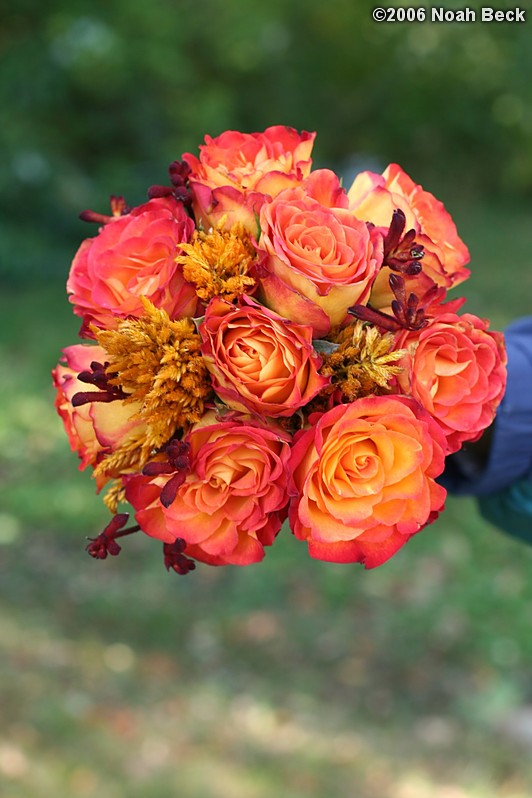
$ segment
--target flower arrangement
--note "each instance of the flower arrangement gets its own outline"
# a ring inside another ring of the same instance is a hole
[[[487,322],[469,313],[458,314],[464,299],[446,300],[447,291],[467,279],[469,254],[444,206],[394,164],[380,174],[363,172],[346,192],[334,171],[310,168],[314,135],[277,125],[252,135],[228,130],[170,165],[170,185],[150,187],[146,203],[129,209],[122,197],[111,197],[111,215],[83,212],[82,219],[100,224],[98,235],[85,240],[74,257],[66,289],[82,324],[80,334],[87,342],[67,347],[53,374],[57,408],[82,470],[89,466],[113,518],[86,549],[96,559],[120,553],[119,539],[138,530],[162,542],[166,567],[184,575],[198,563],[245,565],[261,560],[288,517],[293,535],[307,543],[310,556],[332,562],[363,562],[368,569],[382,564],[443,510],[446,492],[438,482],[447,455],[478,438],[493,419],[506,385],[503,334],[489,330]],[[127,528],[129,513],[117,511],[124,502],[133,508],[136,524]]]

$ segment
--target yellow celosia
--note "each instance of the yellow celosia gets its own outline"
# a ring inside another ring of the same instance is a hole
[[[105,505],[113,514],[117,512],[118,507],[120,503],[125,502],[125,488],[122,484],[121,480],[117,479],[114,479],[107,491],[103,499]]]
[[[229,231],[223,230],[221,226],[226,220],[222,220],[221,225],[210,232],[195,231],[191,242],[180,245],[184,253],[176,258],[177,262],[183,265],[183,274],[186,280],[194,284],[198,297],[207,303],[215,296],[219,296],[231,302],[255,284],[255,280],[247,273],[257,256],[249,234],[242,223],[238,222],[232,225]]]
[[[394,336],[389,333],[381,334],[375,327],[367,326],[361,320],[343,329],[334,331],[330,337],[338,346],[337,350],[323,356],[323,364],[320,373],[331,378],[332,384],[340,389],[349,402],[361,397],[384,392],[393,376],[401,372],[401,367],[394,364],[406,354],[406,350],[393,350]]]
[[[98,342],[106,351],[108,365],[106,369],[110,384],[119,386],[127,396],[123,401],[139,403],[138,420],[144,422],[124,445],[103,460],[95,469],[95,475],[102,473],[110,477],[140,467],[180,429],[185,429],[202,418],[205,403],[212,391],[210,380],[200,350],[201,340],[191,319],[171,320],[166,312],[154,306],[143,297],[144,317],[121,320],[116,330],[93,329]],[[108,500],[112,506],[116,498],[112,492]]]

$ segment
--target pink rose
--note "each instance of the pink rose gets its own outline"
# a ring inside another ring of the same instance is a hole
[[[303,187],[282,192],[270,203],[262,206],[260,217],[261,236],[259,246],[267,256],[259,279],[266,306],[293,320],[302,321],[312,326],[315,337],[322,337],[328,333],[331,327],[344,323],[349,306],[366,302],[383,257],[381,236],[375,235],[345,207],[331,206],[315,199]],[[324,171],[323,179],[310,183],[309,189],[323,200],[343,203],[344,196],[332,190],[328,174]]]
[[[157,307],[164,309],[173,319],[194,314],[197,302],[194,286],[184,280],[181,266],[174,261],[180,253],[180,243],[189,241],[194,229],[194,222],[187,215],[182,205],[170,197],[154,199],[135,208],[128,214],[114,218],[101,229],[98,235],[83,242],[72,263],[67,288],[76,314],[83,317],[85,330],[90,323],[103,328],[115,328],[119,319],[129,316],[140,316],[144,314],[141,297],[146,297]]]
[[[443,508],[446,491],[434,481],[443,472],[445,440],[437,424],[415,400],[397,396],[371,396],[331,409],[316,419],[311,427],[296,435],[290,466],[292,478],[289,518],[292,530],[298,539],[307,540],[311,557],[334,562],[363,562],[367,568],[377,567],[391,557],[408,539],[434,520]]]
[[[56,395],[55,407],[62,419],[72,450],[76,452],[81,459],[80,470],[84,470],[87,466],[96,466],[104,456],[114,451],[143,429],[144,425],[133,417],[141,409],[138,403],[126,403],[120,399],[109,402],[93,401],[77,407],[72,406],[72,400],[75,394],[86,392],[98,393],[99,389],[79,380],[78,376],[81,372],[90,370],[90,364],[95,361],[104,364],[107,353],[99,346],[95,346],[79,344],[64,348],[61,362],[52,372]],[[99,477],[97,481],[99,490],[105,483],[107,478]]]
[[[283,417],[292,415],[296,409],[308,403],[330,380],[317,374],[322,362],[312,345],[312,328],[290,322],[245,296],[237,306],[216,298],[208,306],[204,321],[199,330],[203,340],[202,353],[211,376],[215,392],[231,408],[244,412],[257,413],[264,416]]]
[[[420,401],[441,427],[447,439],[446,454],[457,451],[465,441],[477,440],[494,419],[495,413],[504,393],[506,382],[506,356],[503,333],[488,331],[488,323],[469,313],[459,316],[454,313],[443,313],[418,333],[403,333],[397,340],[397,348],[408,348],[411,353],[399,378],[402,389]]]
[[[422,262],[424,272],[440,285],[450,287],[465,281],[471,272],[464,267],[470,260],[468,249],[458,236],[455,224],[443,204],[417,184],[396,164],[390,164],[381,175],[369,172],[363,172],[357,176],[348,194],[351,209],[358,219],[371,222],[379,228],[388,228],[395,209],[402,210],[406,217],[405,230],[416,229],[416,241],[425,248],[425,256]]]
[[[160,502],[161,491],[171,476],[134,476],[126,479],[126,497],[135,509],[137,522],[147,534],[170,543],[181,537],[186,542],[185,554],[213,565],[233,564],[244,565],[259,561],[264,557],[264,547],[272,544],[285,518],[288,498],[286,471],[290,455],[289,438],[279,427],[260,425],[248,418],[218,421],[213,411],[191,430],[186,439],[190,446],[190,470],[169,506],[165,508]]]

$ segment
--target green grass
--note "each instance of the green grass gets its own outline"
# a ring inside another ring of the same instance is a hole
[[[95,534],[107,517],[88,474],[81,474],[54,410],[49,374],[63,346],[74,343],[78,326],[59,284],[5,293],[0,300],[2,383],[0,422],[0,642],[0,781],[2,798],[171,798],[493,798],[529,798],[532,788],[532,766],[526,745],[514,739],[517,718],[531,703],[532,551],[484,524],[472,499],[449,500],[445,514],[380,569],[372,571],[311,561],[304,548],[284,530],[262,564],[242,569],[202,567],[183,579],[164,571],[159,544],[139,536],[126,540],[121,557],[97,563],[84,554],[85,536]],[[491,317],[497,328],[526,311],[531,291],[529,211],[470,207],[454,215],[472,250],[474,275],[468,286],[468,311]]]

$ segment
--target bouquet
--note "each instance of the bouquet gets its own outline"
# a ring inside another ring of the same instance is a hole
[[[83,241],[72,263],[66,287],[86,343],[68,346],[53,373],[57,408],[82,469],[89,467],[113,519],[86,548],[95,559],[119,554],[121,537],[140,531],[162,542],[166,567],[184,575],[199,562],[211,565],[245,565],[260,561],[288,518],[294,537],[307,543],[309,556],[331,562],[360,562],[370,569],[388,560],[415,534],[433,522],[444,507],[446,491],[438,482],[447,456],[479,437],[492,421],[506,385],[503,334],[488,330],[488,322],[470,313],[458,313],[465,299],[446,300],[447,291],[467,279],[469,254],[444,206],[393,163],[381,174],[362,172],[347,192],[333,170],[312,168],[311,151],[315,135],[276,125],[260,133],[225,132],[169,166],[169,184],[150,187],[146,203],[130,209],[122,197],[112,197],[109,216],[86,210],[80,218],[100,225],[96,235]],[[136,521],[129,528],[124,503],[131,507]]]

